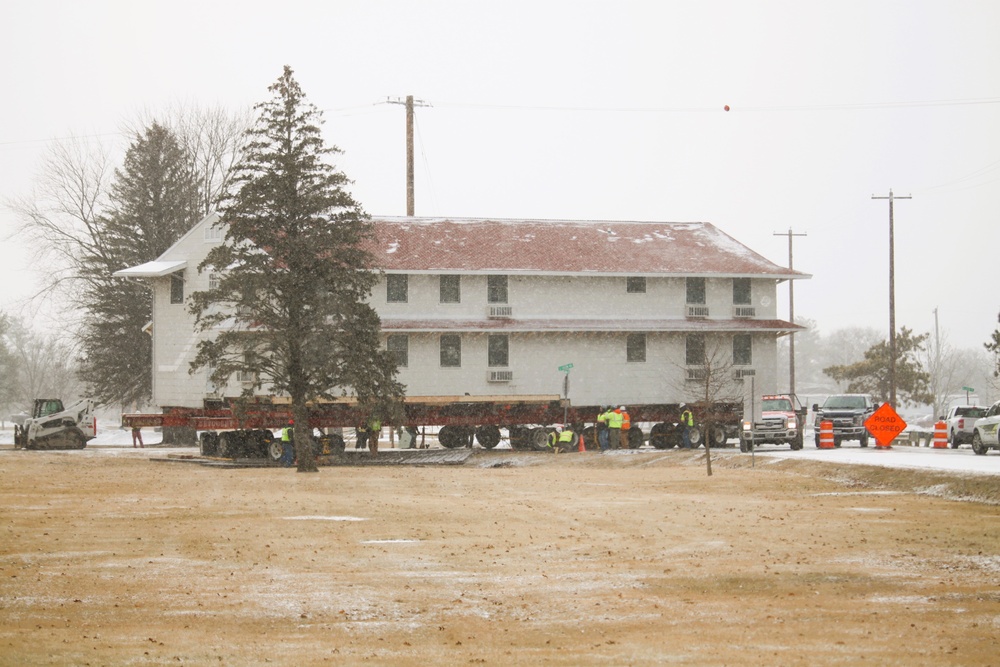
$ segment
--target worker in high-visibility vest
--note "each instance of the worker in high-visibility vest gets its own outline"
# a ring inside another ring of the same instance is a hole
[[[630,417],[625,406],[621,406],[620,409],[622,416],[622,423],[620,435],[621,440],[620,445],[622,449],[629,449],[629,433],[631,426]]]
[[[281,431],[282,453],[280,461],[283,465],[288,466],[293,465],[295,459],[294,452],[294,420],[290,419],[288,423]]]
[[[560,433],[558,439],[558,443],[559,447],[555,451],[569,451],[576,439],[576,434],[570,425],[566,425]]]
[[[691,434],[694,424],[694,417],[692,411],[683,404],[680,406],[685,408],[681,414],[680,418],[680,422],[682,429],[682,444],[684,448],[692,448]]]
[[[376,417],[372,417],[368,424],[368,443],[369,451],[373,454],[378,454],[378,446],[382,425],[380,420]]]
[[[601,411],[597,418],[597,428],[598,444],[602,452],[610,448],[609,437],[608,422],[613,411],[610,407],[601,406]]]
[[[621,408],[612,411],[608,417],[609,437],[609,447],[612,449],[618,449],[621,445],[622,426],[624,417]]]

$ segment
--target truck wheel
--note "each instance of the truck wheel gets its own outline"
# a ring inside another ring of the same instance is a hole
[[[751,444],[748,439],[741,436],[739,440],[740,451],[743,453],[747,453],[751,451]]]
[[[283,442],[279,439],[273,439],[267,444],[266,455],[269,460],[276,463],[281,460],[283,452]]]
[[[461,428],[453,425],[444,425],[439,430],[438,435],[438,439],[441,445],[450,449],[464,446],[463,433]]]
[[[669,435],[670,425],[663,423],[656,423],[651,429],[649,439],[651,445],[657,449],[668,449],[675,445]]]
[[[960,444],[957,439],[954,430],[950,430],[949,433],[948,441],[950,448],[955,449],[959,448]]]
[[[690,428],[689,435],[690,442],[693,449],[696,449],[700,447],[702,443],[702,427],[695,426]]]
[[[530,442],[533,449],[537,451],[546,451],[550,449],[548,446],[549,429],[542,427],[531,429],[530,436]]]
[[[218,434],[212,431],[204,431],[200,433],[199,443],[200,441],[200,452],[202,456],[216,456],[218,447]]]
[[[629,430],[627,436],[627,445],[629,449],[638,449],[642,447],[644,443],[644,436],[640,426],[632,426]]]
[[[483,425],[476,428],[475,433],[475,439],[481,446],[487,449],[493,449],[500,442],[501,436],[499,428],[493,425]]]
[[[866,432],[860,436],[860,447],[864,448],[868,447],[869,443],[869,435],[866,430]]]
[[[985,455],[989,449],[983,442],[979,431],[977,430],[973,433],[972,444],[972,449],[976,455]]]
[[[815,436],[815,447],[818,448],[820,447],[820,437],[818,433]]]

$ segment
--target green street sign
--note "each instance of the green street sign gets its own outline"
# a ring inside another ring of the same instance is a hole
[[[575,366],[571,363],[570,363],[559,367],[558,368],[559,371],[567,372]]]
[[[969,392],[973,392],[976,390],[970,387],[964,386],[962,389],[962,391]]]

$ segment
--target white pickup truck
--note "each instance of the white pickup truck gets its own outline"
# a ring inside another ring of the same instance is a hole
[[[974,427],[977,419],[985,417],[987,411],[987,407],[966,405],[952,407],[944,419],[947,425],[948,442],[951,448],[957,448],[962,444],[972,444]]]
[[[991,406],[986,412],[984,417],[976,420],[973,427],[972,444],[973,451],[978,455],[985,455],[989,449],[1000,449],[1000,440],[998,440],[998,425],[1000,425],[1000,400]]]

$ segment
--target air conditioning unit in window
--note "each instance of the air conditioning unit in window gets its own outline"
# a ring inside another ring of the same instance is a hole
[[[509,370],[489,370],[487,377],[487,381],[493,383],[510,383],[513,379],[513,372]]]
[[[705,318],[709,317],[709,309],[707,305],[687,305],[687,318]]]
[[[241,371],[236,371],[236,380],[241,383],[247,384],[251,384],[255,382],[255,377],[253,372],[249,371]]]
[[[749,377],[755,376],[755,369],[751,368],[738,368],[733,370],[733,375],[734,379],[739,380]]]
[[[508,305],[498,305],[494,306],[489,306],[487,313],[488,318],[503,319],[512,318],[512,306]]]
[[[707,370],[703,367],[690,367],[686,369],[686,376],[687,380],[696,381],[704,381],[707,377]]]
[[[755,307],[751,306],[733,306],[733,316],[738,319],[743,318],[755,318]]]

